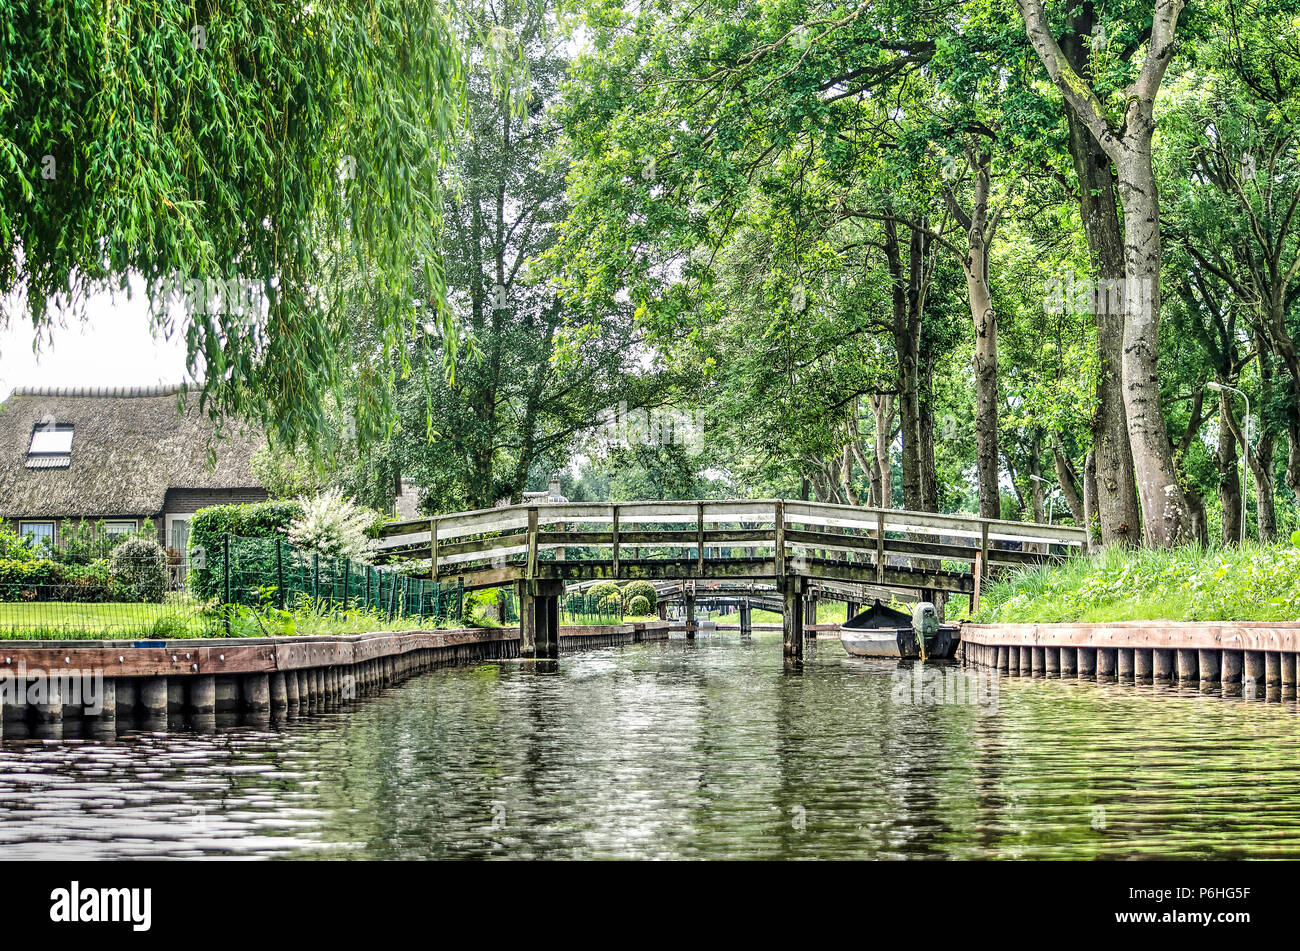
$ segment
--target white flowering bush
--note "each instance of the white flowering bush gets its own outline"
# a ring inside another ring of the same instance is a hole
[[[288,531],[288,538],[293,545],[327,556],[361,562],[369,562],[367,530],[375,520],[375,513],[357,504],[336,488],[312,498],[301,498],[302,514],[293,520]]]

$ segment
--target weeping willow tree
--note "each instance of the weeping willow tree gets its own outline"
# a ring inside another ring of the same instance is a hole
[[[437,0],[321,0],[308,4],[275,0],[12,0],[0,6],[0,294],[8,304],[0,322],[29,319],[38,335],[58,320],[84,318],[90,295],[145,285],[157,332],[184,334],[191,374],[201,382],[201,400],[211,415],[239,414],[259,420],[286,442],[316,441],[337,425],[337,401],[346,391],[360,439],[377,432],[389,417],[393,382],[407,371],[412,346],[432,335],[444,338],[443,353],[456,356],[439,255],[442,170],[464,109],[462,62],[445,7]]]

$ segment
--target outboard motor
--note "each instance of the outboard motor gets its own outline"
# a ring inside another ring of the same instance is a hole
[[[913,607],[912,622],[913,633],[916,639],[921,660],[925,661],[927,657],[927,643],[935,638],[939,630],[939,621],[937,611],[934,605],[929,602],[919,602]]]

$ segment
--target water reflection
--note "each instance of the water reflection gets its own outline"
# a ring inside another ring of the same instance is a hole
[[[246,856],[404,858],[466,857],[865,858],[920,857],[1118,858],[1141,857],[1300,857],[1300,723],[1294,703],[1264,704],[1204,697],[1198,691],[1004,678],[995,704],[900,702],[897,677],[910,675],[907,664],[846,659],[833,641],[809,649],[802,671],[782,669],[779,635],[758,633],[751,640],[727,633],[564,656],[558,663],[504,662],[433,672],[344,709],[257,728],[215,718],[196,733],[170,723],[167,730],[84,735],[70,723],[24,733],[8,723],[0,750],[0,853],[9,858]]]

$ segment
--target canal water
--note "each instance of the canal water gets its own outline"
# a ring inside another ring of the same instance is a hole
[[[721,634],[585,652],[537,666],[511,661],[431,672],[336,712],[291,721],[281,727],[243,726],[213,732],[121,733],[113,740],[14,738],[0,742],[0,855],[6,859],[230,856],[291,858],[1093,858],[1300,857],[1300,717],[1295,704],[1231,701],[1162,689],[1023,679],[977,682],[975,672],[937,668],[919,681],[909,663],[847,659],[836,640],[810,645],[803,671],[783,671],[779,635],[759,632],[752,640]]]

